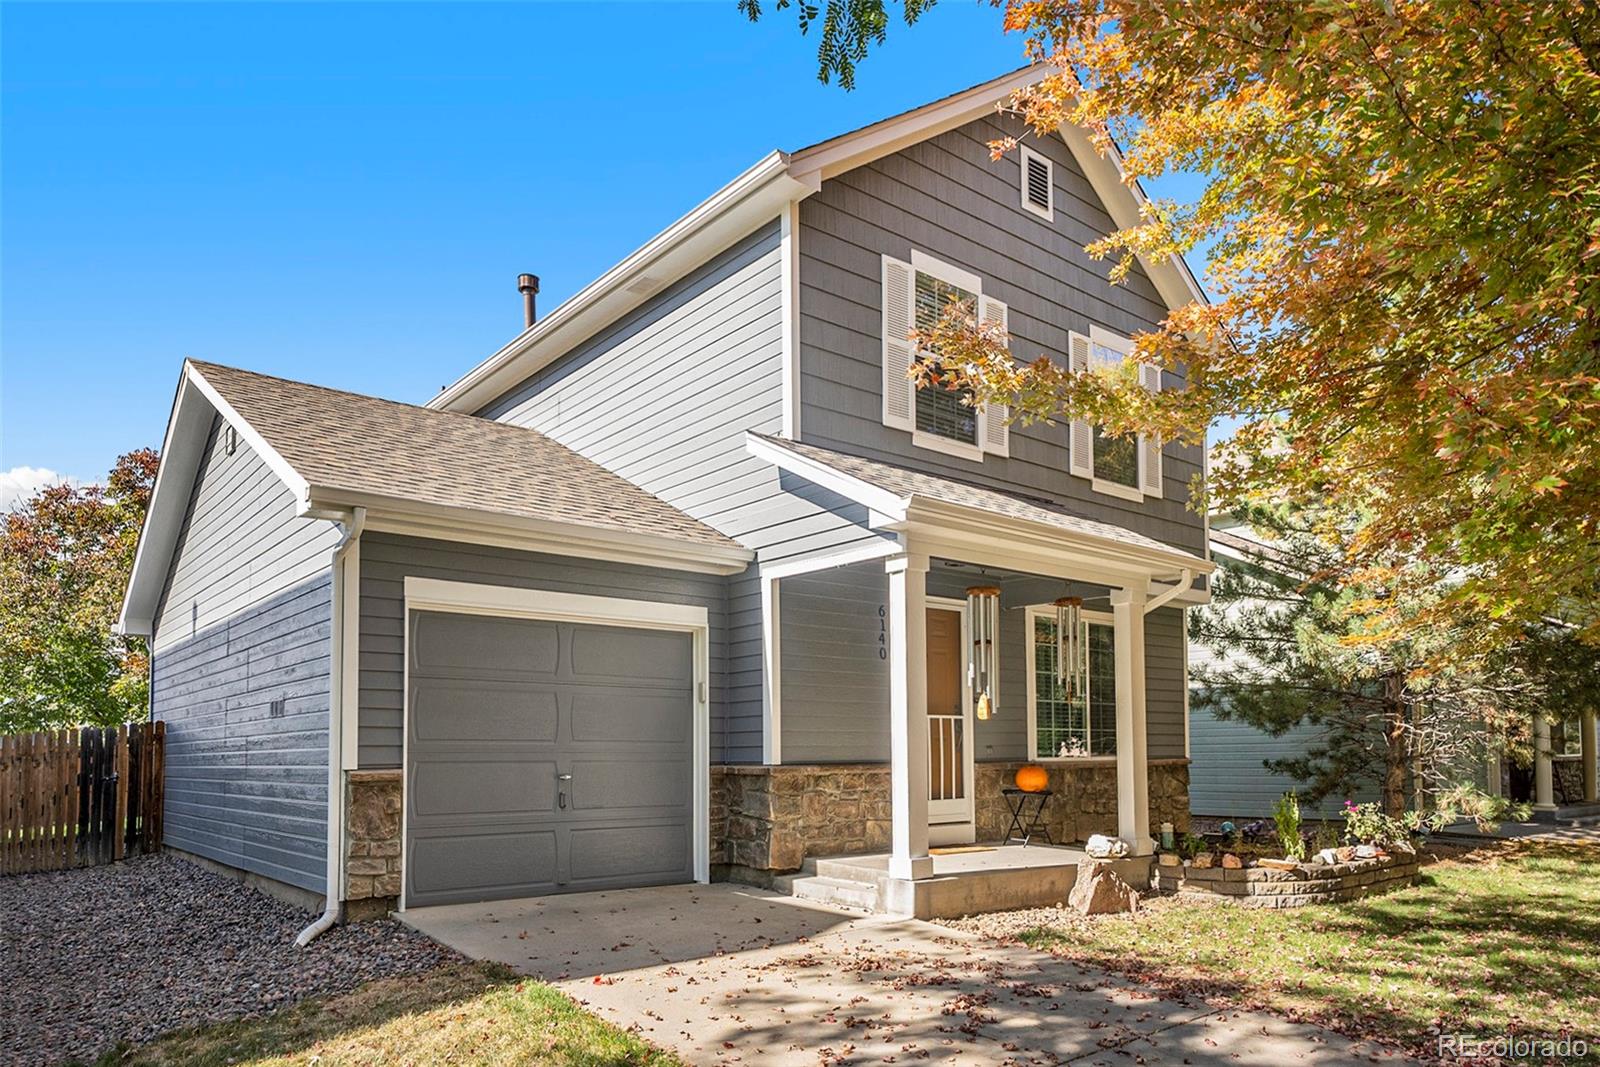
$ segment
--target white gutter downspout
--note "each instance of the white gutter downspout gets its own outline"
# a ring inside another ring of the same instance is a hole
[[[330,662],[328,833],[325,912],[299,933],[294,944],[302,948],[340,921],[342,907],[343,835],[342,831],[344,801],[342,757],[343,723],[344,614],[347,600],[344,577],[344,561],[348,549],[360,536],[366,520],[366,508],[356,506],[347,517],[337,520],[344,531],[332,552]]]
[[[1182,569],[1180,577],[1173,587],[1150,599],[1144,605],[1144,614],[1148,614],[1160,608],[1191,587],[1193,576],[1193,568],[1186,567]]]

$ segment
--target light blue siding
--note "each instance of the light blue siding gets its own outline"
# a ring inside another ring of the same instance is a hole
[[[213,422],[164,593],[156,615],[153,648],[159,652],[326,570],[339,534],[333,523],[296,517],[293,494],[243,439],[237,440],[230,455],[225,425],[219,417]]]
[[[1217,719],[1210,711],[1196,707],[1191,713],[1190,810],[1199,815],[1257,818],[1269,816],[1281,794],[1302,784],[1286,776],[1267,772],[1262,761],[1270,759],[1300,758],[1320,741],[1321,731],[1314,726],[1301,726],[1276,738],[1246,723]],[[1346,797],[1329,797],[1317,805],[1301,804],[1304,816],[1336,817]],[[1361,802],[1376,799],[1375,787],[1359,789],[1352,798]]]
[[[783,400],[779,229],[775,219],[485,408],[482,415],[535,428],[757,551],[764,562],[811,554],[868,539],[865,510],[747,455],[745,431],[776,433],[781,429]],[[728,679],[723,757],[730,762],[758,762],[761,757],[761,631],[759,585],[753,571],[731,585]]]
[[[327,822],[330,581],[325,574],[213,625],[193,638],[169,645],[154,657],[152,699],[155,717],[167,722],[165,840],[170,846],[315,892],[324,892]]]
[[[360,583],[360,630],[359,765],[362,769],[401,766],[405,647],[404,581],[407,576],[702,606],[708,610],[712,758],[719,761],[728,745],[728,580],[724,577],[369,532],[361,540]]]

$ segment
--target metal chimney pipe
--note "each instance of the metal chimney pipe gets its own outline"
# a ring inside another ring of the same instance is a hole
[[[524,296],[525,328],[533,325],[536,319],[536,297],[539,291],[539,277],[533,274],[523,273],[518,275],[518,290]]]

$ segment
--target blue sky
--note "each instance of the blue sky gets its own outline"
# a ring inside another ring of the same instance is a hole
[[[538,272],[546,312],[772,148],[794,149],[1020,66],[1021,40],[1001,34],[998,11],[975,0],[945,0],[916,28],[894,27],[889,43],[862,68],[853,94],[815,81],[814,39],[800,39],[791,10],[749,25],[731,0],[686,4],[4,4],[0,9],[3,159],[0,163],[0,479],[24,466],[97,479],[122,450],[159,443],[182,359],[187,355],[419,403],[512,337],[522,325],[516,273]]]

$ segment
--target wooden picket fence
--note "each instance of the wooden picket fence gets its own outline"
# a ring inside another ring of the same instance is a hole
[[[0,876],[111,863],[128,855],[159,850],[162,832],[165,722],[153,722],[118,727],[70,729],[0,737]]]

